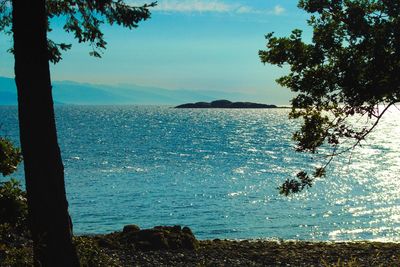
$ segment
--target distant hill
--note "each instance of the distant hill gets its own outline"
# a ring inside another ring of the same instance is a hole
[[[235,92],[205,91],[188,90],[184,89],[178,90],[171,90],[162,88],[133,85],[100,85],[67,81],[53,81],[53,95],[55,103],[60,104],[83,104],[87,105],[130,104],[143,104],[166,105],[176,105],[180,103],[204,101],[211,101],[215,99],[227,98],[237,100],[250,98],[245,94]],[[0,77],[0,105],[13,105],[17,104],[17,97],[15,83],[13,79],[4,77]]]
[[[275,105],[262,104],[249,102],[233,102],[226,100],[217,100],[209,103],[207,102],[203,102],[189,103],[176,106],[175,108],[218,108],[239,109],[251,109],[270,108],[277,108],[277,106]]]

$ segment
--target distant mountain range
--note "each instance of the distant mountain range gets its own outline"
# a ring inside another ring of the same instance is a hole
[[[235,101],[249,100],[253,100],[254,96],[236,92],[207,91],[185,90],[187,89],[173,90],[161,88],[132,85],[100,85],[67,81],[53,81],[53,97],[56,104],[80,104],[84,105],[135,104],[145,104],[164,105],[174,105],[189,102],[198,102],[202,101],[207,102],[217,99],[231,99]],[[14,79],[4,77],[0,77],[0,105],[17,105],[17,97]]]

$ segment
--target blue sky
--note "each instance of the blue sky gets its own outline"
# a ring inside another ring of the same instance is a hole
[[[57,41],[67,41],[73,44],[72,50],[64,54],[63,59],[60,63],[52,67],[52,79],[103,84],[135,84],[173,89],[214,90],[242,92],[254,95],[262,102],[285,104],[291,97],[288,89],[281,88],[275,83],[275,79],[287,71],[271,66],[264,66],[259,60],[257,52],[265,46],[264,34],[272,31],[279,35],[287,35],[295,28],[305,29],[308,35],[306,24],[307,15],[297,8],[297,0],[278,1],[274,0],[159,0],[157,7],[153,9],[152,18],[140,24],[139,28],[131,31],[118,27],[105,26],[103,28],[108,46],[101,59],[88,56],[90,49],[88,45],[76,43],[71,36],[63,32],[60,25],[56,22],[51,37]],[[11,41],[3,36],[0,42],[0,76],[13,77],[13,57],[4,51],[11,46]],[[147,1],[127,1],[133,4],[141,4]]]

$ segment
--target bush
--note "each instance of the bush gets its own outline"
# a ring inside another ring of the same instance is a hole
[[[27,218],[28,210],[26,194],[21,188],[19,181],[13,179],[4,182],[0,182],[0,245],[10,244],[17,245],[25,244],[26,239],[29,235],[27,229]],[[4,176],[12,174],[16,170],[18,165],[21,161],[22,157],[19,149],[15,148],[9,140],[0,137],[0,173]]]
[[[16,171],[18,165],[22,160],[22,155],[19,149],[14,147],[14,146],[10,140],[0,137],[0,172],[4,176],[10,175],[11,174]]]
[[[13,179],[5,182],[0,183],[0,224],[4,224],[6,223],[16,227],[20,227],[25,225],[28,211],[27,204],[26,193],[21,189],[20,184],[17,180]]]
[[[27,204],[26,193],[21,189],[20,184],[17,180],[13,179],[0,183],[0,225],[7,224],[7,227],[20,228],[22,225],[25,229],[27,214]],[[20,150],[14,146],[10,140],[0,137],[0,173],[4,176],[9,175],[16,171],[18,165],[22,160],[22,156]]]
[[[25,267],[33,266],[33,250],[31,246],[12,247],[8,246],[5,245],[0,242],[0,267],[5,266],[9,267],[12,266]]]
[[[33,251],[28,238],[27,223],[27,214],[28,212],[26,194],[21,188],[20,182],[12,178],[10,181],[0,182],[0,266],[32,266]],[[18,165],[22,159],[21,153],[19,149],[14,147],[11,141],[0,137],[0,173],[4,176],[9,175],[16,171]]]
[[[87,237],[81,236],[77,236],[79,237],[74,237],[74,243],[76,246],[80,260],[81,266],[84,267],[103,267],[101,266],[108,267],[117,267],[122,266],[117,256],[108,255],[99,245],[94,238]]]

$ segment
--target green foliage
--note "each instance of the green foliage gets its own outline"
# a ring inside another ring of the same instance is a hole
[[[375,127],[388,108],[400,101],[400,2],[388,0],[300,0],[299,7],[312,14],[307,23],[313,28],[313,36],[310,43],[303,42],[301,30],[294,30],[289,37],[275,37],[273,33],[266,35],[267,45],[265,50],[259,52],[261,62],[290,68],[290,73],[276,80],[279,84],[290,89],[298,94],[292,101],[292,111],[289,116],[293,119],[302,118],[304,122],[300,130],[293,135],[298,145],[296,150],[317,153],[323,144],[331,145],[332,152],[326,155],[329,164],[333,157],[349,149],[339,150],[340,140],[353,140],[353,148],[359,144]],[[281,192],[285,194],[299,191],[310,186],[308,178],[305,183],[300,179],[289,181],[281,187]],[[351,116],[364,117],[366,122],[362,128],[355,128],[351,122]],[[324,176],[326,164],[315,171],[314,178]]]
[[[156,6],[156,2],[139,6],[134,6],[121,0],[46,0],[46,4],[48,16],[48,31],[52,31],[51,24],[51,18],[58,17],[65,19],[63,29],[67,32],[72,34],[77,39],[79,43],[89,43],[91,48],[90,56],[101,57],[101,53],[106,47],[106,42],[103,34],[100,28],[103,24],[107,23],[111,25],[116,24],[130,29],[138,27],[138,23],[151,17],[149,8]],[[11,32],[10,28],[12,23],[11,4],[11,0],[0,0],[0,31]],[[49,60],[54,63],[59,62],[62,58],[62,52],[70,49],[72,45],[64,43],[57,43],[48,39]]]
[[[11,179],[11,180],[0,184],[0,266],[32,266],[33,252],[31,245],[29,243],[29,236],[27,228],[27,204],[26,193],[21,189],[18,181]]]
[[[25,224],[27,216],[27,204],[26,193],[21,189],[20,184],[17,180],[12,179],[8,181],[0,183],[0,225],[4,224],[8,224],[13,227],[17,228]],[[16,171],[18,165],[22,160],[22,156],[20,150],[14,147],[11,141],[4,138],[0,138],[0,171],[3,176],[9,175]]]
[[[27,205],[26,193],[21,189],[19,181],[13,179],[4,182],[0,182],[0,238],[2,239],[15,231],[24,232],[26,229],[26,222],[28,210]],[[22,159],[21,153],[19,149],[14,147],[11,141],[0,137],[0,171],[4,176],[12,174],[17,168]]]
[[[303,190],[304,188],[313,186],[312,185],[312,179],[306,172],[302,171],[297,174],[297,179],[293,179],[287,180],[278,188],[281,195],[282,194],[283,194],[287,196],[291,193],[297,193]]]
[[[111,256],[106,253],[98,244],[93,238],[81,236],[82,237],[74,237],[74,242],[76,246],[79,255],[80,261],[82,267],[99,267],[103,266],[106,267],[123,266],[119,261],[117,256]]]
[[[24,192],[20,187],[20,183],[16,180],[12,179],[5,182],[0,183],[0,224],[8,223],[9,224],[17,227],[20,226],[25,225],[28,211],[27,206],[26,192]]]
[[[355,258],[353,258],[348,261],[344,261],[339,258],[336,263],[332,263],[332,264],[329,263],[323,259],[321,261],[323,267],[357,267],[364,266]],[[384,265],[378,265],[380,267]]]
[[[12,142],[7,139],[3,138],[0,137],[0,172],[4,176],[10,175],[11,174],[15,171],[16,171],[18,164],[22,161],[22,157],[21,153],[19,149],[14,147],[12,143]]]
[[[0,243],[0,266],[9,267],[9,266],[13,266],[24,267],[33,266],[33,252],[32,247],[28,246],[18,247],[11,247],[4,244]]]

